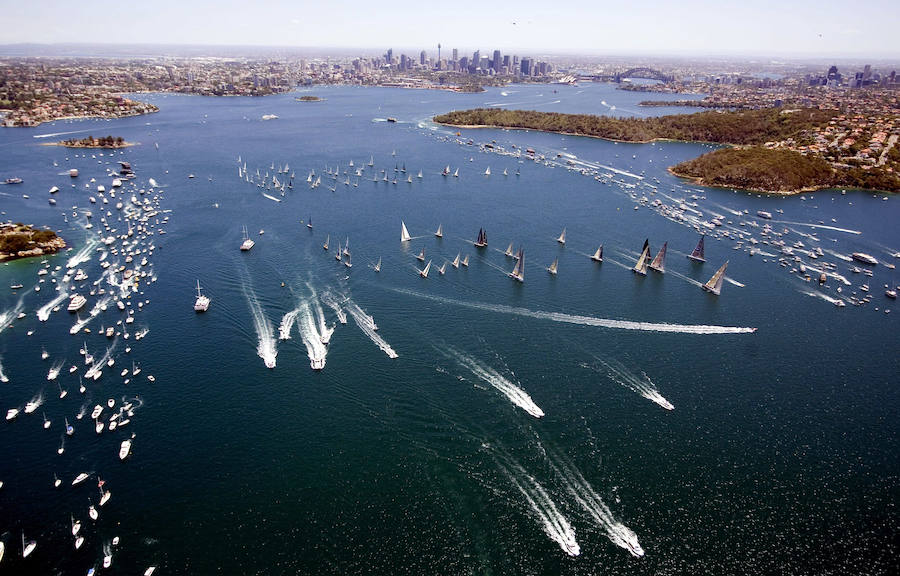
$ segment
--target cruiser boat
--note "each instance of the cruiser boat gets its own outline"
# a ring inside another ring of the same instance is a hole
[[[866,264],[875,266],[879,263],[875,258],[865,253],[856,252],[851,254],[851,258],[856,261]]]
[[[240,251],[248,251],[252,249],[255,243],[249,236],[245,225],[242,230],[244,239],[240,247]]]
[[[14,409],[9,409],[6,415],[6,420],[12,420],[18,416],[19,410],[16,408],[12,408]]]
[[[520,282],[524,282],[524,253],[523,248],[520,247],[516,256],[517,260],[516,264],[512,272],[508,274],[508,276]]]
[[[708,282],[702,285],[702,289],[713,294],[718,295],[720,294],[725,275],[725,271],[729,262],[727,260],[715,273]]]
[[[86,473],[80,473],[72,482],[73,486],[87,479],[90,476]]]
[[[87,301],[85,297],[79,294],[75,294],[70,301],[68,305],[67,310],[71,312],[76,312],[82,308],[86,303]]]
[[[197,312],[204,312],[208,309],[210,302],[209,297],[202,295],[200,288],[199,281],[198,279],[197,284],[197,298],[194,305],[194,310]]]

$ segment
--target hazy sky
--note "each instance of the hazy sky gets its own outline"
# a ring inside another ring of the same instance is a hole
[[[730,2],[725,0],[641,0],[609,2],[604,0],[514,0],[510,1],[348,0],[311,1],[307,0],[149,0],[130,2],[87,0],[0,0],[0,44],[85,42],[99,43],[207,44],[366,48],[380,50],[388,48],[436,51],[439,41],[446,56],[454,46],[462,52],[498,49],[525,52],[693,54],[741,54],[900,57],[899,9],[890,0],[795,0]]]

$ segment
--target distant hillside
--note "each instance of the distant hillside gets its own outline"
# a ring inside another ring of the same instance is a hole
[[[798,136],[801,132],[826,123],[835,116],[837,112],[814,109],[795,110],[788,113],[779,109],[769,109],[738,111],[707,111],[694,114],[673,115],[649,118],[617,118],[602,116],[482,108],[462,111],[455,111],[434,117],[435,122],[457,126],[483,126],[530,129],[596,137],[629,142],[646,142],[658,139],[711,142],[740,145],[762,144],[769,141],[779,141]]]

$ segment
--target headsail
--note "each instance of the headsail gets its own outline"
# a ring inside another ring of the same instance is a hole
[[[665,273],[665,259],[667,246],[667,242],[665,242],[660,250],[653,260],[649,265],[649,268],[661,273]]]
[[[647,269],[647,261],[649,258],[649,245],[645,242],[645,246],[641,253],[640,257],[635,265],[632,269],[632,271],[638,274],[642,275],[646,275]]]
[[[411,237],[406,227],[404,222],[401,220],[401,242],[410,241]]]
[[[700,262],[705,262],[704,247],[704,240],[705,236],[701,236],[697,245],[688,258]]]
[[[720,294],[724,279],[728,261],[726,261],[714,274],[709,281],[702,286],[703,290],[710,292],[716,295]]]

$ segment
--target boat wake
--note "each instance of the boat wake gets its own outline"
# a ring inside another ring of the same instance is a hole
[[[99,244],[99,240],[92,236],[90,236],[84,246],[73,255],[67,262],[66,267],[70,269],[74,268],[90,260],[95,247]]]
[[[245,286],[244,293],[250,307],[250,311],[253,318],[254,328],[258,338],[257,353],[259,357],[263,359],[266,367],[272,369],[276,366],[277,347],[273,328],[271,323],[264,313],[255,295],[247,291]]]
[[[41,322],[46,322],[48,319],[53,309],[68,299],[68,293],[64,292],[60,292],[57,296],[47,303],[39,308],[36,313],[38,318]]]
[[[24,307],[24,299],[21,297],[14,307],[4,312],[0,313],[0,333],[10,326],[17,317],[22,311]]]
[[[329,344],[332,335],[334,331],[334,326],[328,327],[325,320],[324,312],[321,305],[316,297],[315,292],[310,285],[310,288],[313,293],[313,297],[311,305],[314,313],[318,331],[321,342],[326,345]]]
[[[2,360],[2,358],[0,358],[0,383],[5,383],[9,382],[9,378],[8,378],[3,369]]]
[[[315,370],[320,370],[324,368],[327,354],[327,347],[323,342],[322,337],[318,330],[312,310],[308,302],[304,301],[299,308],[298,327],[310,360],[310,366]]]
[[[334,310],[338,319],[341,324],[346,324],[347,319],[346,314],[338,302],[333,295],[329,292],[325,292],[322,296],[322,301],[328,306]]]
[[[347,310],[353,318],[355,322],[359,327],[370,339],[374,343],[391,358],[399,357],[392,347],[376,332],[377,327],[372,316],[368,315],[352,300],[348,299],[346,303],[347,305]]]
[[[560,477],[567,490],[598,525],[605,530],[608,538],[615,544],[627,550],[635,557],[641,557],[645,554],[638,541],[636,534],[629,528],[614,518],[611,511],[577,469],[567,464],[560,458],[551,458],[550,465]]]
[[[65,362],[64,358],[63,360],[55,361],[48,372],[47,380],[51,381],[55,380],[58,376]]]
[[[809,290],[810,291],[800,290],[802,294],[824,300],[832,304],[840,306],[844,304],[842,299],[829,296],[821,292]],[[840,302],[842,304],[837,304]]]
[[[613,359],[604,360],[594,356],[594,358],[600,366],[595,365],[581,364],[582,367],[598,372],[606,372],[611,379],[621,385],[637,393],[643,397],[657,404],[667,410],[674,410],[674,406],[662,396],[648,376],[641,371],[642,378],[632,373],[621,363]]]
[[[579,556],[580,548],[575,538],[575,533],[568,521],[558,510],[556,506],[543,487],[517,462],[509,458],[498,457],[495,453],[495,458],[500,468],[512,483],[526,499],[531,510],[536,516],[546,534],[561,547],[564,552],[571,556]]]
[[[70,328],[70,334],[76,334],[82,330],[94,317],[90,315],[84,319],[81,320],[79,316],[75,324]]]
[[[719,326],[715,325],[695,325],[643,322],[600,318],[555,312],[547,312],[509,306],[457,300],[400,288],[387,288],[390,290],[416,297],[473,309],[520,316],[571,324],[628,330],[673,333],[710,335],[715,334],[734,334],[755,333],[757,328],[749,327]]]
[[[287,340],[291,338],[290,333],[300,311],[300,307],[286,313],[282,318],[279,328],[279,340]]]
[[[544,417],[544,412],[536,405],[528,393],[523,390],[514,383],[491,368],[483,364],[474,358],[450,346],[449,353],[457,362],[479,378],[491,385],[507,397],[512,403],[521,408],[536,418]]]
[[[282,202],[281,201],[281,199],[277,198],[265,193],[261,194],[268,199],[272,200],[278,203]]]
[[[847,233],[861,236],[862,232],[857,230],[847,229],[826,225],[790,221],[776,220],[771,221],[775,223],[803,226],[812,228],[829,230]]]

